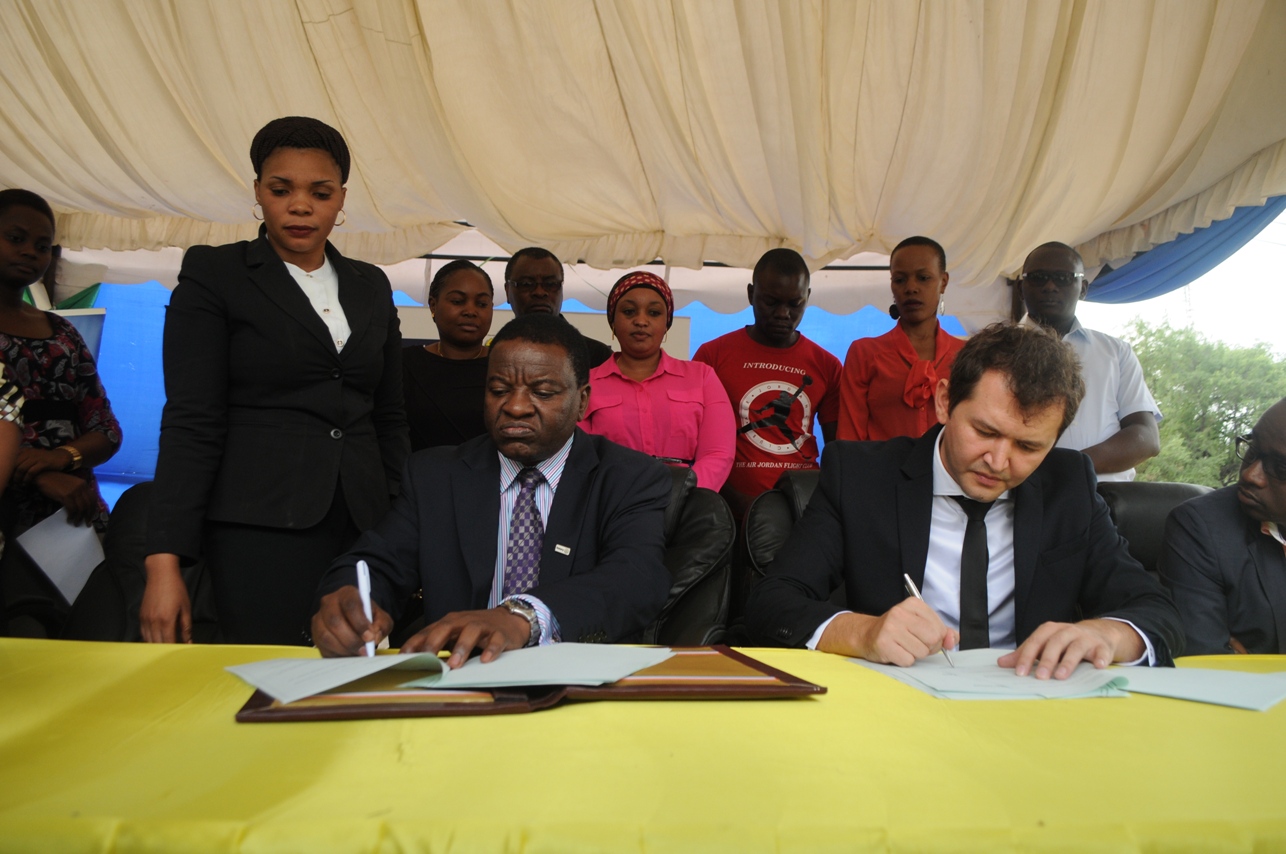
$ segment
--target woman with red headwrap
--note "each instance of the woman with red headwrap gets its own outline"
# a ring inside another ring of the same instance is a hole
[[[608,296],[607,314],[614,336],[620,341],[621,351],[589,373],[591,390],[587,412],[579,427],[650,455],[666,463],[691,467],[696,474],[698,486],[718,491],[730,473],[734,457],[736,424],[728,395],[712,369],[705,364],[672,358],[661,349],[662,342],[674,319],[673,297],[666,282],[652,273],[638,272],[621,277]]]

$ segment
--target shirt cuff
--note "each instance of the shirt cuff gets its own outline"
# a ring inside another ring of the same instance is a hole
[[[547,645],[559,642],[561,638],[558,624],[551,611],[539,598],[524,593],[506,598],[513,600],[518,600],[528,605],[535,610],[539,629],[539,636],[536,645]]]
[[[823,634],[832,621],[837,617],[843,614],[854,613],[854,612],[845,610],[836,613],[821,623],[810,637],[806,643],[806,649],[815,650]]]
[[[1119,666],[1134,666],[1142,664],[1149,666],[1156,666],[1156,655],[1152,644],[1146,633],[1142,632],[1136,625],[1129,621],[1121,618],[1111,617],[1103,617],[1105,619],[1123,623],[1129,626],[1140,636],[1143,641],[1145,646],[1145,650],[1144,654],[1134,661],[1128,662],[1121,662]]]

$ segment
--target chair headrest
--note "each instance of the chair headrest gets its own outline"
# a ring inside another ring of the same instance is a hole
[[[819,470],[792,470],[783,472],[775,484],[775,489],[780,490],[786,497],[790,503],[793,515],[793,520],[798,520],[807,506],[819,482],[821,474]]]

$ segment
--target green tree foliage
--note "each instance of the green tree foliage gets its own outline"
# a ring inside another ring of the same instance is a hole
[[[1234,451],[1234,437],[1248,433],[1265,410],[1286,395],[1286,359],[1276,359],[1266,343],[1245,349],[1206,339],[1191,327],[1176,329],[1165,323],[1153,327],[1138,319],[1126,337],[1140,360],[1146,381],[1164,415],[1160,425],[1161,454],[1137,467],[1139,480],[1191,482],[1218,488],[1236,482],[1240,466]]]

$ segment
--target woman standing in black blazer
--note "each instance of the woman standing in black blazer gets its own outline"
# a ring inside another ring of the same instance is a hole
[[[263,209],[259,239],[216,247],[196,246],[187,251],[167,312],[164,341],[166,399],[148,527],[147,586],[139,616],[144,639],[151,642],[190,641],[190,605],[179,567],[203,557],[211,574],[222,640],[233,643],[303,644],[317,584],[330,562],[388,510],[409,448],[402,400],[399,326],[387,277],[375,266],[344,258],[326,240],[343,208],[351,156],[339,132],[314,118],[290,117],[274,120],[259,131],[251,145],[256,206]]]

